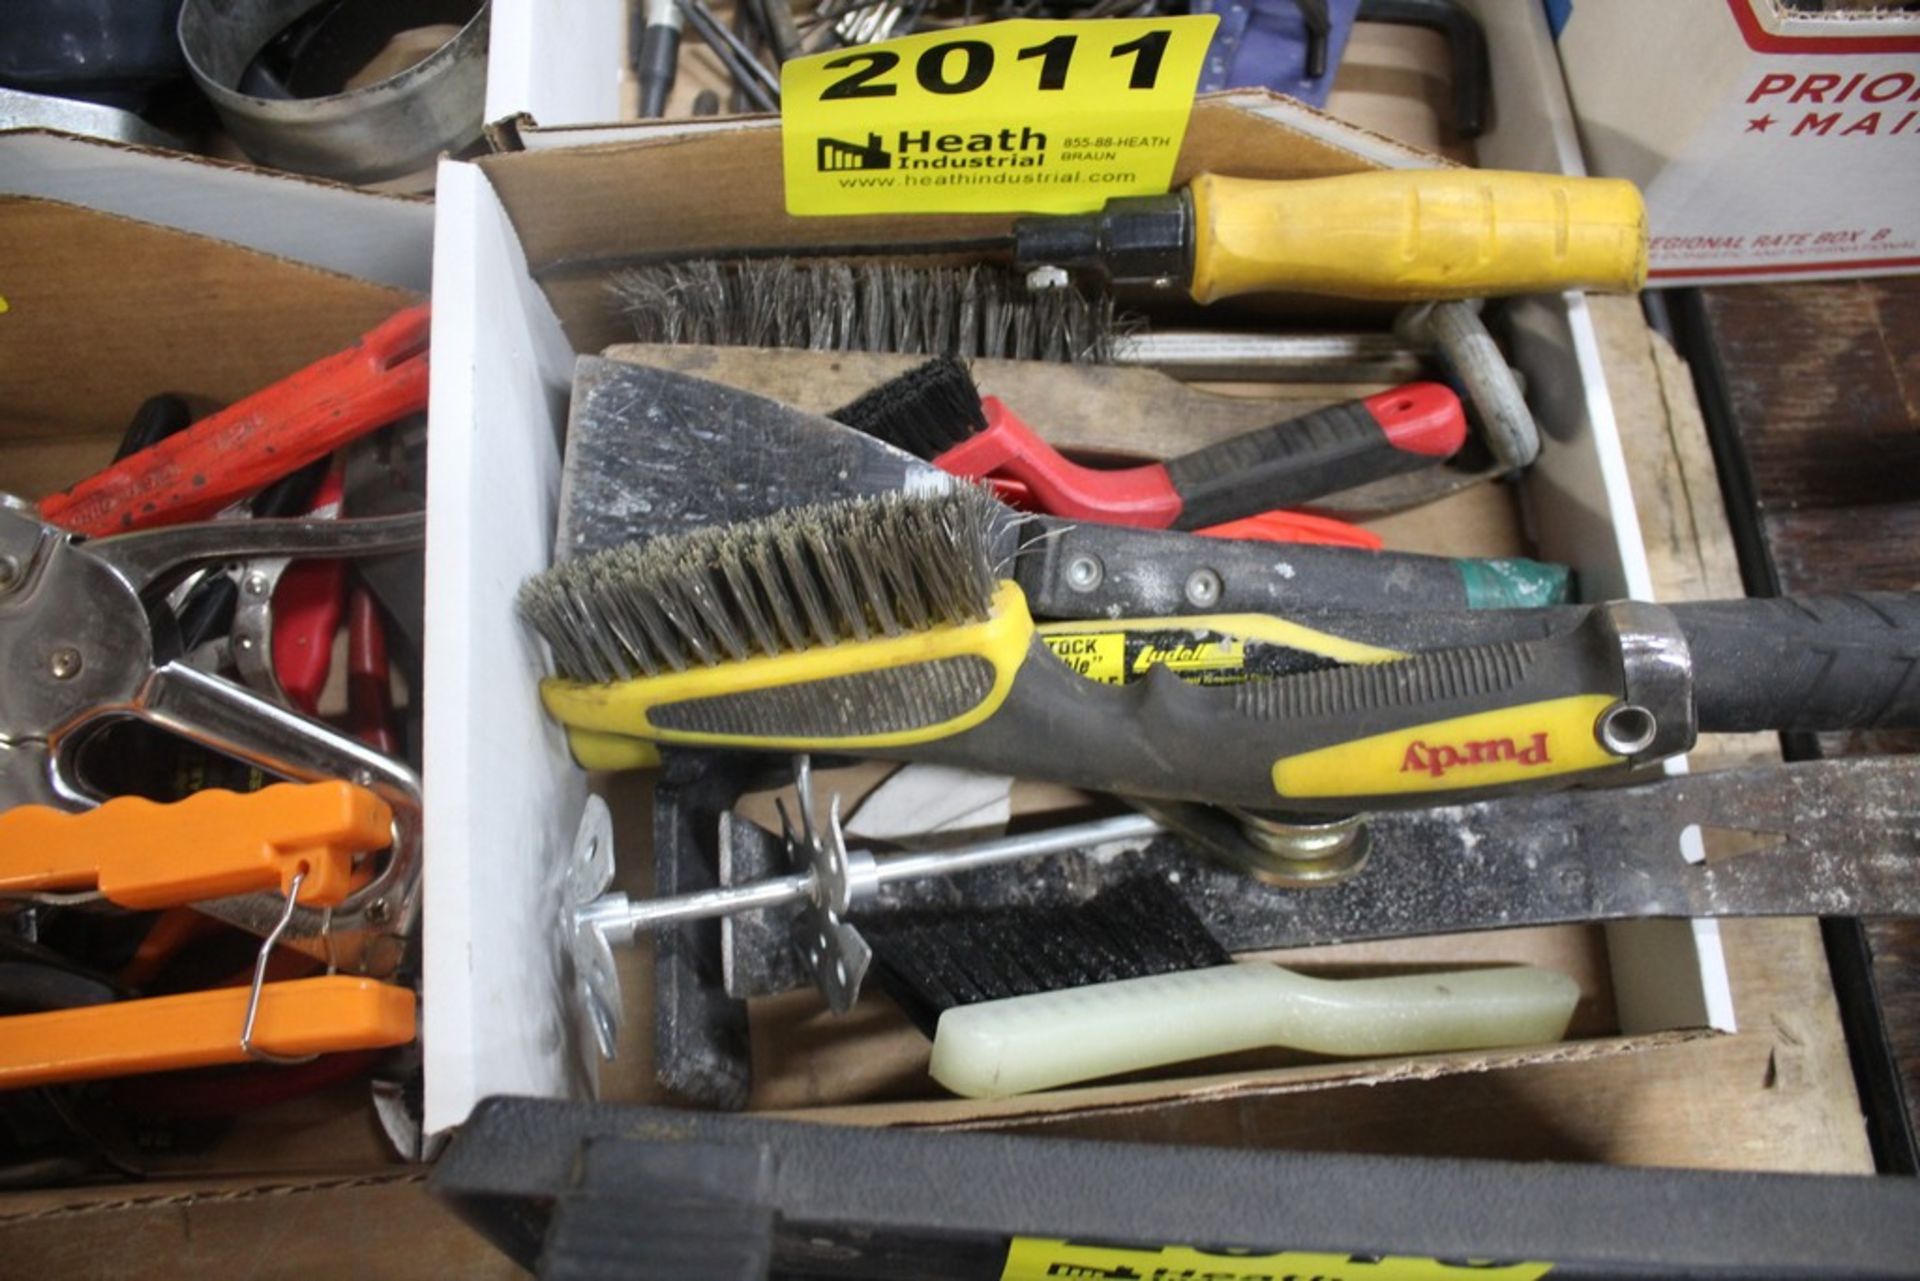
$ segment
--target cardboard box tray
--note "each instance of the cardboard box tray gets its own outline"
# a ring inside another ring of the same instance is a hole
[[[515,131],[526,150],[444,168],[440,183],[429,585],[432,616],[456,620],[429,658],[428,826],[434,869],[428,879],[428,1126],[454,1125],[487,1093],[581,1094],[594,1069],[577,1047],[542,888],[567,845],[587,786],[533,702],[501,696],[529,686],[542,658],[510,613],[516,581],[549,561],[566,393],[576,352],[595,352],[623,337],[606,291],[604,263],[714,243],[780,244],[819,234],[817,222],[788,219],[766,175],[778,165],[774,122],[746,122]],[[756,1106],[834,1109],[835,1120],[970,1124],[1322,1087],[1331,1082],[1476,1071],[1494,1064],[1604,1055],[1732,1021],[1712,926],[1662,925],[1508,933],[1450,942],[1410,942],[1315,958],[1326,963],[1549,959],[1583,978],[1587,995],[1574,1046],[1497,1055],[1439,1056],[1411,1064],[1311,1065],[1270,1055],[1184,1076],[987,1106],[938,1099],[919,1077],[925,1046],[879,1006],[829,1028],[802,996],[755,1008]],[[1530,548],[1575,565],[1594,596],[1647,594],[1645,566],[1581,298],[1525,299],[1509,308],[1515,357],[1538,388],[1551,448],[1518,491],[1491,485],[1386,523],[1399,545],[1458,554],[1500,554]],[[1439,163],[1411,148],[1287,102],[1256,94],[1204,100],[1196,109],[1179,169],[1280,177]],[[873,242],[976,231],[1005,219],[852,219],[834,235]],[[617,862],[633,878],[649,867],[644,802],[611,781],[621,833]],[[604,1098],[648,1097],[644,1021],[632,1019],[627,1054],[601,1080]],[[848,398],[841,362],[822,357],[815,408]],[[644,948],[623,958],[636,1007],[644,1010]]]

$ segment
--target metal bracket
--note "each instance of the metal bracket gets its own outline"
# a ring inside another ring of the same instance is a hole
[[[563,886],[562,928],[571,974],[575,1011],[586,1035],[604,1059],[613,1059],[624,1018],[624,1002],[607,932],[583,909],[596,901],[611,885],[615,869],[612,818],[606,802],[597,795],[588,795],[570,850]]]
[[[1692,748],[1697,737],[1692,658],[1683,632],[1671,610],[1643,602],[1615,601],[1599,609],[1598,620],[1619,652],[1626,698],[1605,713],[1596,729],[1604,745],[1640,764],[1682,754]]]
[[[795,784],[800,831],[795,833],[784,805],[779,806],[788,861],[799,871],[812,871],[814,892],[791,926],[793,938],[812,972],[817,986],[834,1014],[845,1014],[853,1008],[872,957],[869,944],[843,917],[863,888],[855,882],[863,879],[853,866],[841,825],[838,794],[829,799],[828,825],[824,832],[817,821],[809,758],[801,756],[795,758]]]

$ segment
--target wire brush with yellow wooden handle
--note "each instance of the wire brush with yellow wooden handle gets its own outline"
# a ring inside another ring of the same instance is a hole
[[[1647,268],[1647,217],[1639,190],[1628,181],[1488,170],[1426,169],[1367,172],[1316,179],[1277,181],[1199,174],[1184,191],[1162,196],[1117,198],[1093,215],[1024,217],[1014,224],[1015,257],[1019,264],[1100,267],[1117,282],[1180,285],[1201,303],[1254,292],[1289,291],[1392,301],[1420,301],[1584,289],[1631,292],[1644,284]]]
[[[656,289],[683,305],[689,289],[723,288],[727,268],[749,260],[1010,254],[1017,267],[1089,268],[1117,283],[1183,290],[1202,303],[1258,292],[1296,292],[1405,303],[1573,290],[1624,292],[1640,289],[1647,274],[1647,221],[1639,189],[1623,180],[1489,170],[1440,168],[1374,171],[1300,180],[1260,180],[1201,173],[1183,190],[1163,195],[1114,198],[1094,214],[1022,216],[1007,233],[951,240],[712,247],[675,255],[672,262],[620,260],[638,268],[615,279],[616,292],[641,302]],[[754,323],[770,329],[752,340],[725,336],[700,339],[780,346],[775,318],[763,316]],[[862,346],[854,341],[818,341],[811,344],[836,350]],[[867,298],[859,311],[870,320],[886,311]],[[675,327],[664,340],[685,341],[689,334]],[[944,354],[938,341],[924,349]]]

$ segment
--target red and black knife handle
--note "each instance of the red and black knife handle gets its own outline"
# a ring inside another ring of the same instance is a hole
[[[1347,402],[1245,433],[1166,462],[1165,472],[1182,505],[1171,527],[1191,530],[1232,520],[1273,508],[1302,504],[1360,484],[1436,464],[1453,455],[1465,441],[1466,422],[1458,397],[1444,385],[1429,382],[1404,385],[1359,401]]]

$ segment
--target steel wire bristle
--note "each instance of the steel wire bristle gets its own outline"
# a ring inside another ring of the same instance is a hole
[[[891,637],[937,624],[979,621],[988,617],[996,582],[995,537],[1009,513],[983,489],[963,485],[938,496],[889,495],[792,509],[766,519],[617,547],[561,563],[527,580],[518,595],[518,612],[549,644],[555,673],[574,681],[604,683],[855,641]]]
[[[640,342],[795,348],[828,351],[862,350],[963,358],[995,357],[1098,364],[1112,361],[1115,338],[1138,327],[1132,319],[1118,316],[1113,298],[1105,292],[1086,293],[1073,284],[1030,290],[1022,275],[987,267],[928,267],[888,263],[815,262],[778,259],[725,262],[706,260],[656,265],[614,273],[608,287]]]

